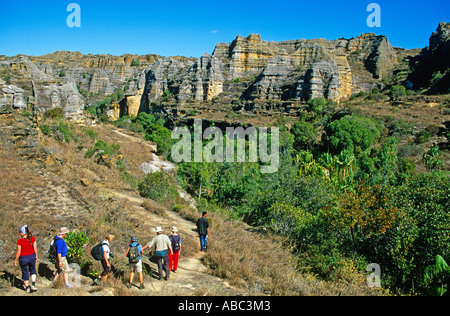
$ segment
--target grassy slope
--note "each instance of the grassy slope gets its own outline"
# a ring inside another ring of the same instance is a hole
[[[19,114],[0,116],[0,134],[2,138],[0,150],[0,167],[3,180],[0,185],[0,240],[7,241],[1,249],[3,276],[19,275],[18,268],[13,268],[12,261],[15,245],[11,240],[18,238],[16,231],[24,222],[31,226],[40,242],[41,259],[45,261],[46,246],[59,227],[64,225],[74,229],[88,232],[91,242],[84,248],[89,249],[103,238],[107,231],[116,235],[114,246],[120,254],[115,264],[119,272],[116,277],[120,279],[127,274],[126,261],[121,253],[132,235],[137,235],[141,241],[148,241],[154,234],[152,230],[153,226],[162,225],[167,231],[173,225],[182,225],[185,242],[182,261],[186,265],[193,261],[191,269],[201,271],[200,281],[209,280],[207,275],[221,279],[211,279],[209,287],[185,284],[186,280],[179,276],[179,288],[188,287],[181,294],[188,295],[240,294],[249,295],[374,295],[365,285],[365,277],[350,267],[340,283],[325,283],[310,275],[302,275],[293,268],[295,260],[285,243],[275,236],[270,236],[252,231],[244,223],[226,220],[219,212],[211,214],[212,227],[209,253],[205,256],[199,255],[193,222],[200,214],[184,200],[171,201],[168,205],[185,204],[179,214],[191,220],[191,225],[184,223],[180,217],[165,206],[149,201],[151,206],[144,209],[139,203],[139,196],[134,187],[135,182],[144,176],[138,166],[152,157],[154,149],[150,144],[144,144],[137,135],[106,125],[91,127],[95,133],[85,133],[86,127],[74,126],[73,132],[74,138],[68,143],[56,141],[53,137],[42,136],[42,148],[46,148],[46,153],[33,159],[23,157],[22,138],[14,136],[11,130],[22,125],[30,125],[31,121]],[[99,165],[92,160],[84,158],[84,153],[99,139],[112,143],[120,144],[129,177],[125,179],[118,169]],[[115,295],[142,295],[142,293],[127,290],[120,281],[113,284]],[[168,295],[163,291],[155,291],[146,295]],[[95,263],[90,267],[91,271],[100,270],[99,264]],[[2,281],[3,286],[8,290],[8,282]]]

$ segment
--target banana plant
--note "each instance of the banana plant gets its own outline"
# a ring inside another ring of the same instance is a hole
[[[448,289],[448,282],[450,279],[450,268],[442,256],[437,255],[436,259],[436,263],[427,267],[424,272],[423,277],[423,285],[427,288],[429,288],[429,294],[435,296],[444,296]]]

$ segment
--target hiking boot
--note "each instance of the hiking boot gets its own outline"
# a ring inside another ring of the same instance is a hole
[[[132,284],[130,283],[126,283],[125,285],[129,290],[132,286]]]
[[[37,291],[37,289],[33,284],[31,287],[31,291],[32,293]]]
[[[139,289],[141,290],[145,289],[145,287],[143,283],[141,283]]]
[[[27,293],[31,293],[31,286],[27,286],[25,289],[26,294]]]

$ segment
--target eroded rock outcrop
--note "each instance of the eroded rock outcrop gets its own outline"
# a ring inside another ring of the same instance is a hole
[[[191,100],[200,101],[208,101],[222,93],[223,89],[223,85],[225,80],[222,69],[223,65],[219,59],[206,53],[201,58],[196,61],[188,71],[184,79],[183,79],[180,87],[178,99],[181,101]]]
[[[418,65],[413,70],[408,79],[411,82],[415,89],[421,88],[428,89],[430,93],[450,93],[450,23],[441,22],[435,32],[431,36],[429,40],[429,46],[423,49],[420,55],[416,57],[412,62]]]
[[[13,85],[7,85],[0,90],[0,105],[4,106],[2,105],[10,106],[16,109],[23,109],[27,107],[26,101],[24,95],[24,90],[20,88]]]
[[[42,84],[35,84],[34,92],[36,105],[39,110],[43,113],[51,109],[62,108],[66,117],[75,120],[79,120],[83,115],[85,104],[85,102],[78,90],[74,79],[66,78],[58,83]]]
[[[350,61],[361,62],[372,75],[377,79],[381,79],[384,77],[391,75],[396,63],[398,62],[397,55],[394,49],[389,42],[388,38],[384,36],[378,36],[372,33],[368,33],[349,40],[345,39],[341,39],[333,41],[337,48],[341,48],[348,54],[348,58]]]
[[[194,61],[188,60],[181,61],[170,58],[161,59],[148,67],[143,101],[140,109],[149,108],[151,103],[170,93],[179,103],[209,101],[217,97],[239,96],[251,100],[306,100],[317,97],[323,97],[339,101],[350,96],[355,91],[365,90],[365,86],[355,87],[354,82],[358,83],[362,80],[355,80],[350,61],[363,63],[367,73],[372,74],[374,80],[387,76],[393,69],[397,59],[395,51],[384,36],[377,36],[373,34],[364,34],[356,39],[329,41],[324,39],[312,40],[298,40],[279,42],[264,42],[259,34],[252,34],[245,38],[238,36],[231,44],[221,43],[217,45],[212,55],[206,54]],[[242,80],[250,81],[251,85],[235,91],[240,88],[236,84],[232,93],[229,86]],[[134,95],[139,98],[140,92]]]
[[[42,111],[58,107],[63,108],[67,117],[81,116],[84,108],[116,93],[116,98],[111,100],[105,112],[112,120],[127,115],[134,116],[143,111],[153,111],[155,106],[162,108],[167,102],[175,106],[193,103],[212,102],[217,99],[246,102],[245,109],[255,109],[247,103],[264,102],[306,101],[313,98],[322,97],[337,101],[350,97],[353,93],[370,89],[392,73],[398,58],[387,38],[370,33],[355,38],[330,41],[325,39],[306,40],[302,39],[278,42],[263,41],[259,34],[252,34],[246,37],[238,36],[229,44],[221,43],[217,44],[212,54],[206,53],[199,58],[126,55],[121,56],[101,55],[86,55],[76,52],[59,52],[37,57],[18,56],[0,61],[0,67],[7,67],[26,83],[14,85],[20,90],[10,93],[1,93],[0,98],[19,108],[27,104],[27,97],[34,96],[36,106]],[[430,39],[431,46],[441,47],[449,36],[444,23]],[[30,81],[35,82],[35,89],[31,88]],[[6,81],[0,88],[7,86]]]

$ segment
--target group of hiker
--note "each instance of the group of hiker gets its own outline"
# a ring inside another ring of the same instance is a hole
[[[158,280],[169,280],[170,272],[177,273],[182,241],[178,229],[175,225],[171,230],[172,234],[170,236],[166,235],[161,227],[156,227],[155,231],[157,236],[144,246],[140,245],[137,236],[132,236],[130,245],[127,248],[125,256],[128,258],[130,270],[129,281],[126,286],[131,289],[136,272],[138,274],[140,285],[139,289],[144,289],[143,274],[143,262],[142,260],[145,249],[154,250],[154,257],[156,258],[158,267]],[[20,266],[22,273],[22,278],[26,292],[31,293],[37,291],[36,284],[36,263],[38,260],[38,250],[35,238],[27,225],[20,227],[19,232],[21,237],[17,242],[17,250],[14,262],[15,266]],[[67,262],[68,247],[64,239],[69,232],[68,228],[62,227],[54,238],[51,244],[49,253],[54,260],[56,271],[52,283],[54,285],[62,274],[65,288],[70,288],[74,287],[69,283],[69,274],[70,270],[68,260]],[[101,261],[103,269],[101,276],[101,281],[106,282],[112,266],[109,258],[114,258],[111,248],[111,243],[114,239],[114,235],[108,234],[103,242],[93,248],[91,254],[95,259]],[[209,234],[209,223],[207,219],[207,213],[203,212],[202,217],[198,219],[196,224],[199,235],[201,251],[207,251],[207,242]],[[163,279],[163,269],[166,273]]]

